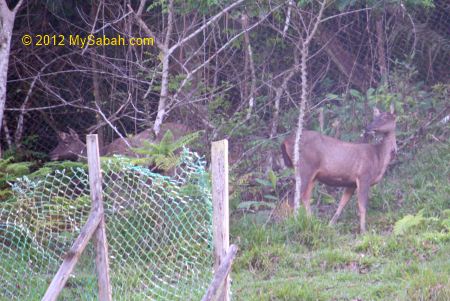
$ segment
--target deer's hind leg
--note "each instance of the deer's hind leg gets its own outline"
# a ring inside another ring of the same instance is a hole
[[[344,191],[342,196],[335,214],[334,215],[330,221],[329,225],[334,225],[341,214],[344,208],[348,202],[351,198],[355,190],[355,188],[353,187],[346,187]]]
[[[310,207],[312,192],[314,187],[315,181],[315,175],[317,175],[312,173],[310,174],[302,174],[301,179],[302,183],[301,192],[301,199],[306,211],[307,215],[310,216],[312,215],[311,205]]]

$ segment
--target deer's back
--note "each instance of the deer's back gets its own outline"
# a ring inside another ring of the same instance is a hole
[[[374,165],[378,162],[374,145],[353,143],[342,141],[319,133],[314,131],[305,131],[302,133],[301,146],[301,172],[315,174],[319,181],[332,186],[355,186],[357,178],[364,174],[371,177],[374,170]],[[284,146],[292,161],[293,161],[295,134],[287,138],[284,143]]]

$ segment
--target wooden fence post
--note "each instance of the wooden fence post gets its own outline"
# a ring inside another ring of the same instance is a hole
[[[228,276],[231,270],[232,264],[237,252],[237,245],[231,245],[226,256],[223,260],[219,268],[215,270],[215,274],[213,279],[210,284],[207,291],[203,297],[201,301],[216,301],[220,296],[224,289],[225,280]]]
[[[98,278],[99,290],[99,300],[104,301],[111,301],[111,289],[109,279],[109,271],[107,245],[105,232],[104,213],[102,198],[102,185],[98,144],[97,135],[87,135],[87,141],[90,188],[90,193],[92,202],[91,211],[88,218],[79,235],[74,242],[71,248],[67,253],[64,260],[49,286],[41,301],[55,301],[61,291],[64,287],[78,260],[89,241],[93,237],[95,238],[96,256],[96,266]]]
[[[212,158],[211,162],[212,166],[212,185],[213,189],[212,193],[213,203],[213,231],[214,253],[215,260],[214,271],[217,272],[228,251],[229,245],[229,211],[228,168],[228,140],[222,140],[212,143]],[[221,295],[217,300],[224,301],[230,301],[230,278],[226,276],[224,287]]]
[[[102,181],[100,160],[98,142],[98,137],[95,133],[91,135],[87,135],[87,150],[89,171],[90,193],[92,203],[92,207],[101,212],[102,219],[101,219],[97,228],[94,234],[94,242],[96,253],[96,268],[98,280],[99,294],[99,301],[112,301],[112,296],[110,283],[109,270],[108,247],[107,243],[105,225],[102,191]]]

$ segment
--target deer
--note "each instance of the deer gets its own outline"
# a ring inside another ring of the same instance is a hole
[[[343,210],[355,191],[356,191],[360,221],[360,233],[366,232],[366,214],[370,187],[380,182],[390,162],[397,152],[396,139],[396,117],[392,104],[389,112],[380,112],[376,107],[372,110],[374,114],[372,122],[366,128],[366,133],[381,134],[383,139],[377,144],[345,142],[314,131],[304,130],[301,137],[299,168],[301,180],[301,199],[308,216],[312,216],[311,205],[311,197],[315,182],[317,181],[326,185],[338,187],[344,187],[344,192],[339,202],[338,207],[329,224],[334,226]],[[295,137],[295,133],[286,138],[281,145],[283,156],[286,166],[293,168],[293,161]]]
[[[117,154],[133,157],[138,156],[128,147],[137,148],[144,146],[143,141],[148,141],[159,142],[167,130],[171,130],[175,140],[190,132],[189,128],[181,124],[167,122],[161,125],[161,131],[155,138],[151,129],[146,129],[135,135],[124,139],[120,138],[115,139],[109,144],[100,149],[100,156],[109,156]],[[75,161],[87,156],[86,144],[81,140],[76,131],[68,127],[68,132],[61,131],[57,131],[58,144],[49,154],[50,160],[54,161],[61,160],[71,160]]]

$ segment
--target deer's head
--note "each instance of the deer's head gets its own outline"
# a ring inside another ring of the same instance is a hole
[[[372,122],[366,127],[366,132],[373,133],[382,133],[384,134],[389,133],[395,131],[396,125],[396,116],[394,113],[394,109],[392,105],[391,106],[390,112],[380,112],[375,106],[374,111],[374,118]]]
[[[80,155],[86,150],[86,146],[80,139],[78,135],[74,130],[69,128],[69,133],[63,132],[58,132],[58,144],[55,149],[52,150],[49,155],[51,160],[77,160]]]

